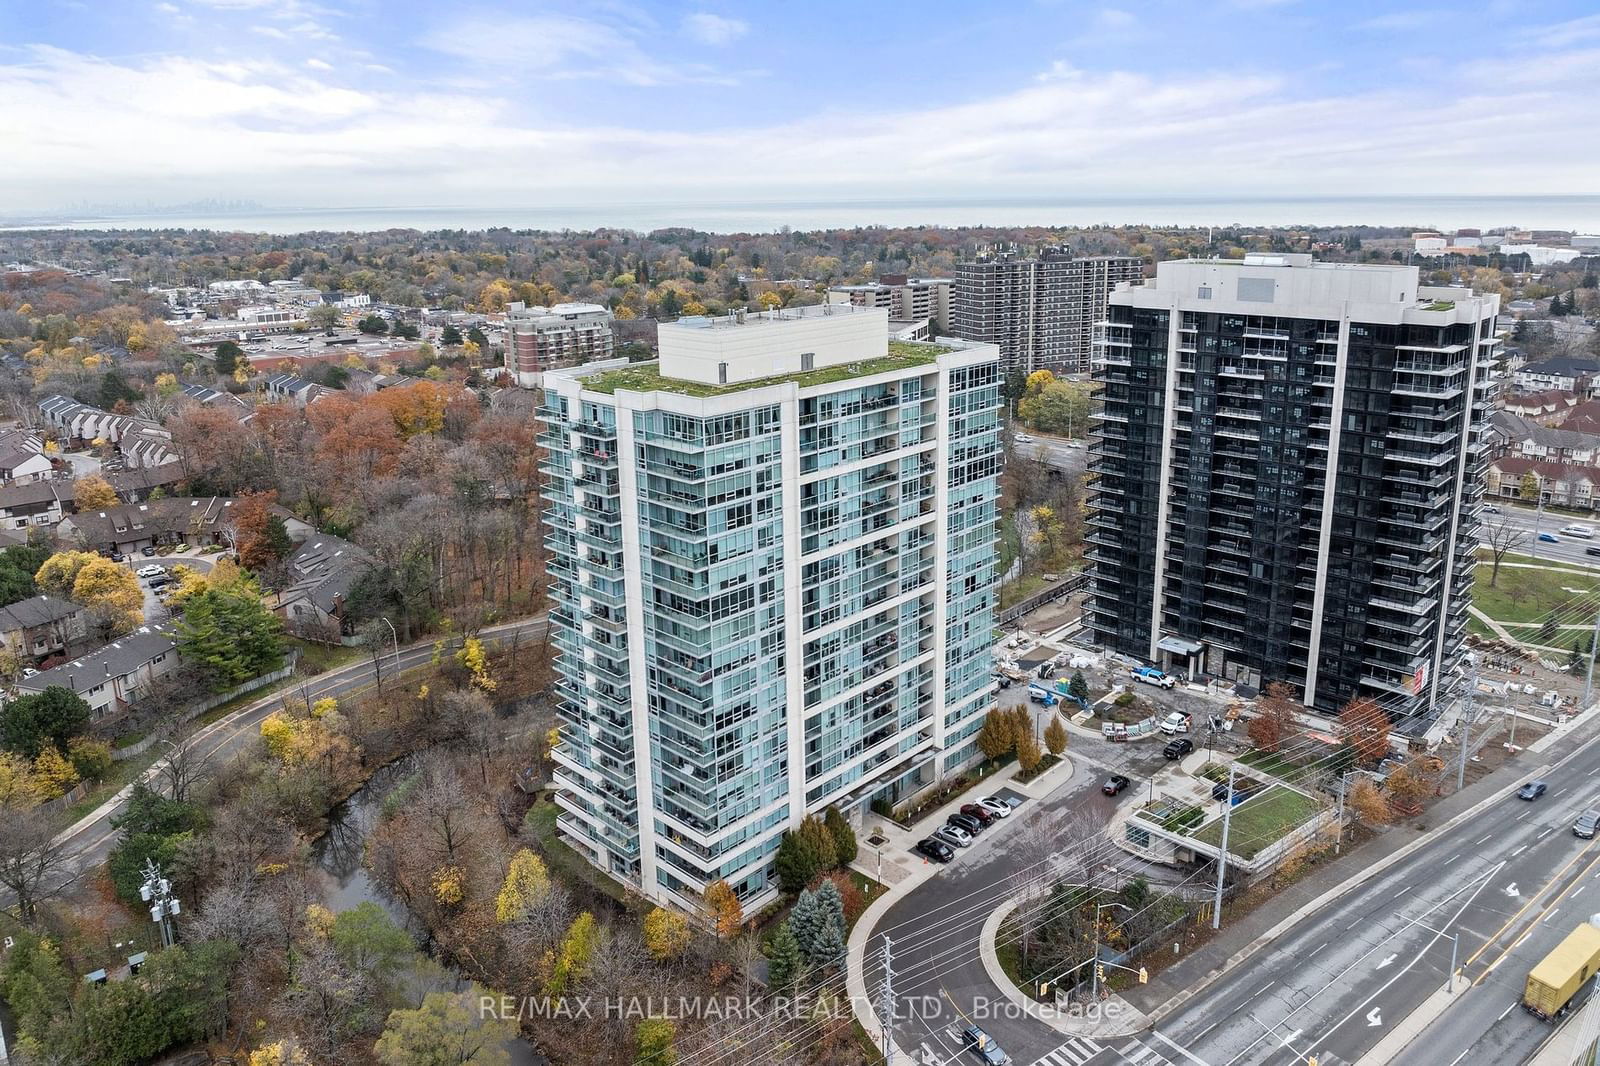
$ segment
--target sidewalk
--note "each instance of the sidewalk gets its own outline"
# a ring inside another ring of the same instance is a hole
[[[1410,846],[1439,831],[1447,822],[1497,798],[1533,769],[1562,757],[1600,731],[1593,714],[1585,716],[1583,736],[1573,737],[1578,722],[1569,723],[1558,739],[1573,739],[1559,752],[1542,759],[1532,746],[1506,765],[1518,773],[1494,773],[1430,807],[1426,814],[1427,831],[1398,825],[1281,891],[1251,912],[1228,921],[1208,942],[1183,959],[1153,976],[1147,985],[1125,992],[1124,1000],[1157,1022],[1197,994],[1225,970],[1240,964],[1299,919],[1305,917],[1341,891],[1351,889],[1377,873]],[[1553,743],[1558,738],[1554,732],[1545,739]]]

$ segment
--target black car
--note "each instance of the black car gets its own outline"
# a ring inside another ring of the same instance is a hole
[[[1547,784],[1541,780],[1535,780],[1527,783],[1517,793],[1518,798],[1529,801],[1536,800],[1547,792]]]
[[[112,550],[107,554],[111,561],[116,562],[121,562],[125,560],[125,555],[117,550]]]
[[[947,863],[953,859],[955,853],[951,846],[934,838],[929,837],[919,841],[914,847],[915,851],[936,862]]]
[[[1186,738],[1179,738],[1171,741],[1163,748],[1163,756],[1169,760],[1176,760],[1194,751],[1194,745],[1192,741]]]
[[[1128,787],[1132,783],[1126,775],[1114,774],[1107,778],[1102,785],[1102,792],[1109,796],[1115,796]]]
[[[975,818],[968,815],[958,813],[947,817],[947,823],[964,829],[971,835],[976,836],[984,829],[984,825]]]
[[[1600,556],[1600,546],[1590,546],[1585,548],[1585,554],[1592,556]]]
[[[1600,828],[1600,810],[1590,809],[1579,815],[1572,828],[1573,834],[1579,838],[1588,839],[1593,839]]]
[[[141,548],[141,553],[146,557],[152,557],[158,554],[158,548],[152,544]]]

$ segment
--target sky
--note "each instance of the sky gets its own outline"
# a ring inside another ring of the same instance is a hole
[[[0,5],[0,214],[59,209],[78,202],[173,203],[203,198],[250,199],[271,207],[468,205],[856,198],[1141,196],[1170,197],[1597,194],[1600,180],[1600,14],[1592,0],[1406,6],[1365,0],[1123,0],[1113,5],[1062,0],[758,3],[464,2],[264,0],[41,0]]]

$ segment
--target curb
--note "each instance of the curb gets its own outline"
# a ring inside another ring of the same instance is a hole
[[[1149,1027],[1151,1022],[1145,1015],[1119,996],[1109,996],[1104,1005],[1089,1005],[1109,1016],[1114,1005],[1118,1016],[1130,1016],[1122,1024],[1097,1026],[1100,1020],[1088,1015],[1041,1004],[1024,995],[1005,973],[998,959],[995,943],[1000,924],[1020,905],[1021,900],[1011,899],[998,906],[986,920],[980,933],[980,956],[988,977],[1011,1003],[1017,1006],[1023,1014],[1050,1027],[1064,1036],[1113,1039],[1134,1035]],[[1074,1021],[1087,1022],[1091,1025],[1072,1025]]]
[[[1342,895],[1364,884],[1458,824],[1467,821],[1492,804],[1501,802],[1518,788],[1523,777],[1516,780],[1486,797],[1472,807],[1458,814],[1442,825],[1426,831],[1415,840],[1329,889],[1281,921],[1210,971],[1192,986],[1153,1009],[1148,1016],[1152,1026],[1204,991],[1228,970],[1240,964],[1271,942]],[[1551,769],[1553,764],[1545,764],[1523,776],[1539,776]]]
[[[1470,989],[1471,985],[1465,978],[1452,977],[1450,987],[1437,990],[1421,1005],[1415,1009],[1397,1026],[1358,1060],[1356,1066],[1381,1066],[1392,1061],[1407,1047],[1434,1021],[1445,1013],[1458,995]],[[1458,981],[1462,987],[1456,988]]]

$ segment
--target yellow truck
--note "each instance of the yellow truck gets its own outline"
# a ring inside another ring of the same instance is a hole
[[[1527,977],[1522,1005],[1537,1017],[1547,1020],[1561,1012],[1589,979],[1600,969],[1600,914],[1572,930],[1561,943],[1536,965]]]

